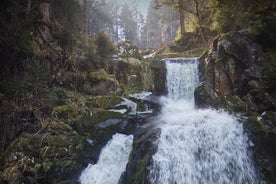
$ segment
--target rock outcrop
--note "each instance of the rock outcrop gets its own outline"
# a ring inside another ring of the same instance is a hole
[[[255,43],[247,36],[239,32],[235,32],[227,34],[218,37],[213,41],[213,45],[208,54],[200,58],[200,78],[202,82],[201,86],[202,86],[210,92],[210,96],[215,99],[218,100],[224,99],[226,96],[233,95],[237,95],[240,97],[246,96],[252,89],[261,89],[262,70],[267,64],[267,59],[265,55],[262,51],[260,47]],[[197,101],[198,106],[205,103],[202,101]]]

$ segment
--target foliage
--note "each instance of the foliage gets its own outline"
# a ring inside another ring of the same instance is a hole
[[[76,38],[79,38],[79,31],[81,28],[81,23],[82,17],[81,12],[81,8],[77,0],[51,0],[50,2],[52,6],[53,17],[58,23],[52,32],[53,37],[58,40],[60,46],[65,49],[69,49],[71,50],[73,46],[76,41]]]
[[[81,8],[79,2],[76,0],[50,0],[50,3],[52,7],[53,17],[59,24],[61,26],[65,29],[67,28],[76,31],[76,30],[80,30],[81,26],[81,21],[79,20],[82,20]]]
[[[271,8],[273,9],[276,6],[275,1],[267,0],[262,1],[262,0],[251,1],[247,0],[240,0],[236,1],[232,0],[215,1],[211,0],[212,4],[215,8],[213,12],[213,24],[212,28],[224,33],[230,31],[239,30],[250,27],[250,26],[254,25],[259,18],[255,16],[261,13],[261,14],[265,12]]]
[[[96,34],[100,32],[104,31],[110,27],[112,27],[111,15],[109,11],[108,13],[108,8],[105,2],[106,1],[98,0],[91,0],[89,1],[88,2],[88,8],[89,6],[88,13],[88,30],[89,34]]]
[[[137,31],[137,27],[138,25],[136,20],[134,20],[132,15],[133,15],[132,11],[128,5],[129,4],[125,4],[124,6],[123,4],[122,10],[120,15],[120,19],[122,23],[122,25],[121,25],[123,29],[124,35],[124,40],[134,42],[132,43],[136,43],[138,42],[137,39],[138,34]]]
[[[96,49],[95,53],[104,61],[105,61],[111,57],[115,52],[115,47],[113,43],[112,43],[108,37],[104,32],[101,32],[96,35],[95,43],[96,45]]]
[[[139,52],[139,51],[138,47],[132,44],[131,42],[127,41],[122,41],[118,43],[117,46],[119,54],[119,56],[129,58],[127,57],[132,57],[140,59],[142,58]]]
[[[273,50],[268,51],[268,56],[271,62],[271,65],[267,66],[264,70],[263,72],[264,76],[264,82],[267,88],[271,91],[275,91],[276,87],[276,51],[275,49]]]
[[[158,9],[154,9],[154,1],[151,1],[150,6],[149,10],[148,8],[148,13],[145,26],[144,26],[142,34],[143,35],[142,42],[142,47],[147,48],[159,48],[163,46],[174,38],[176,34],[177,29],[179,25],[179,17],[177,13],[177,11],[173,10],[172,7],[168,6],[163,6]]]

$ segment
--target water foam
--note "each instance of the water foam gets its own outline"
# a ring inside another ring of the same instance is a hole
[[[125,171],[128,161],[129,155],[132,149],[133,135],[127,135],[116,133],[112,138],[102,150],[98,161],[96,165],[89,164],[86,169],[84,169],[79,179],[81,184],[118,184],[121,174]]]

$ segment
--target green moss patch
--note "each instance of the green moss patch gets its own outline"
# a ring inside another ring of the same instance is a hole
[[[142,159],[138,161],[137,166],[137,171],[136,171],[134,184],[140,184],[146,182],[143,180],[147,177],[145,177],[146,167],[149,163],[150,158],[149,154],[146,154]]]

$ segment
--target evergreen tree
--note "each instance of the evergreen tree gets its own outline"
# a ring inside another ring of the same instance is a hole
[[[89,34],[95,34],[101,32],[99,31],[104,31],[108,30],[108,28],[112,27],[112,20],[111,16],[107,10],[107,5],[105,2],[105,0],[89,0],[88,7],[89,7],[88,24],[88,29]]]
[[[137,44],[137,22],[133,17],[133,12],[130,8],[128,4],[124,4],[122,8],[120,17],[120,21],[123,31],[123,35],[124,39],[129,41],[135,44]]]
[[[174,7],[178,10],[179,14],[179,18],[180,28],[181,38],[185,33],[185,6],[187,5],[187,1],[183,0],[156,0],[154,1],[155,5],[155,8],[160,8],[163,4],[168,5]]]
[[[143,29],[143,40],[142,38],[143,47],[148,48],[156,48],[162,46],[162,45],[167,43],[172,40],[175,36],[176,35],[176,31],[179,25],[179,19],[177,11],[173,10],[173,8],[169,6],[165,5],[156,9],[155,6],[155,1],[151,1],[147,16],[146,23]]]

